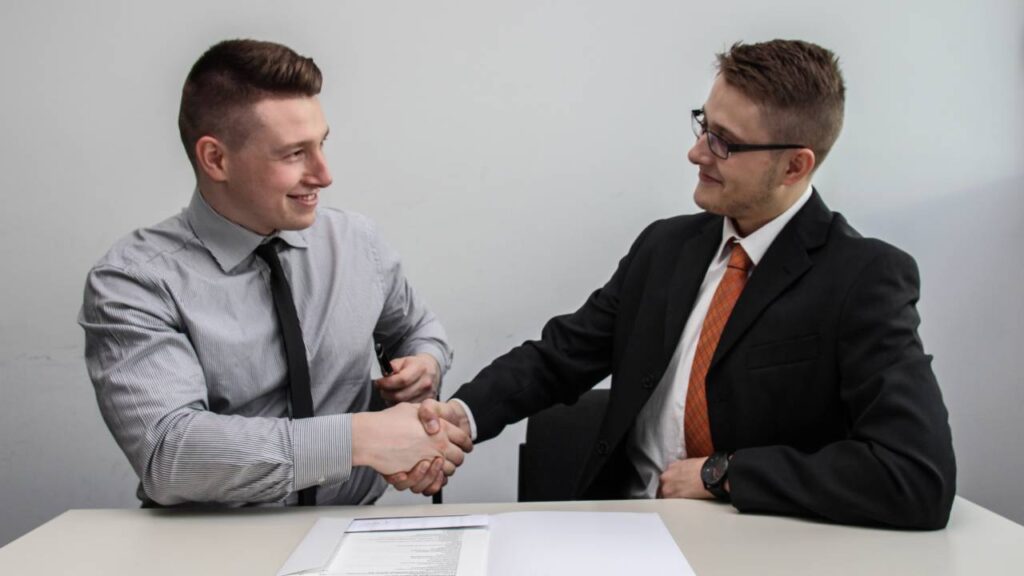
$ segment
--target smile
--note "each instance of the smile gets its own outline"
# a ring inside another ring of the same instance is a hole
[[[318,192],[313,192],[313,193],[301,195],[288,195],[289,198],[296,201],[301,204],[309,206],[316,206],[318,199]]]
[[[721,184],[721,181],[712,177],[708,175],[705,172],[701,171],[699,173],[699,179],[701,182],[710,183]]]

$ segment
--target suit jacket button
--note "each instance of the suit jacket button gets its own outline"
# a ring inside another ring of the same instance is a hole
[[[608,454],[608,445],[606,441],[602,440],[597,443],[597,453],[602,456]]]

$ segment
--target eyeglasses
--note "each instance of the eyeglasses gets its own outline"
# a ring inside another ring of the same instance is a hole
[[[701,136],[706,135],[708,148],[717,158],[728,159],[730,154],[751,151],[774,150],[807,148],[803,145],[793,144],[733,144],[718,134],[708,129],[703,109],[694,109],[692,113],[691,125],[694,133],[698,140]]]

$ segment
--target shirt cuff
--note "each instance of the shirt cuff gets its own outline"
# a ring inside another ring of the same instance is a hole
[[[450,368],[452,359],[445,349],[431,342],[419,342],[415,347],[413,352],[408,355],[425,354],[429,354],[437,361],[440,372],[440,377],[443,381],[444,376]]]
[[[467,404],[461,400],[456,398],[453,398],[449,400],[460,404],[465,412],[469,421],[471,441],[475,441],[477,437],[477,429],[474,417],[471,410]]]
[[[293,492],[312,486],[343,483],[350,478],[352,467],[351,413],[331,415],[291,420],[294,470]]]

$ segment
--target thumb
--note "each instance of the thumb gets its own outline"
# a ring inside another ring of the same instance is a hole
[[[433,399],[428,399],[421,404],[418,410],[418,416],[426,432],[431,435],[438,433],[441,427],[438,417],[439,407],[439,403]]]
[[[390,360],[391,369],[396,373],[401,372],[407,363],[408,357],[401,357]]]

